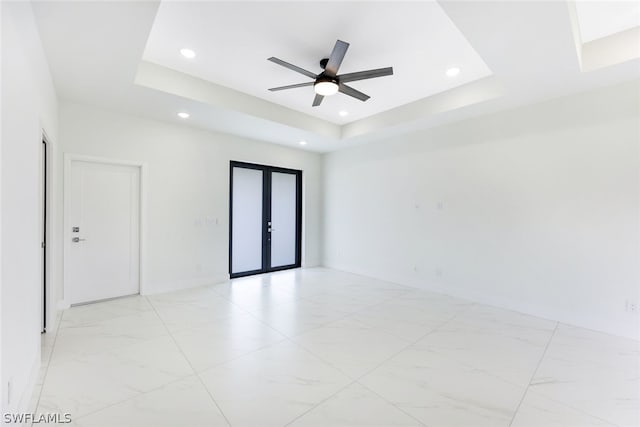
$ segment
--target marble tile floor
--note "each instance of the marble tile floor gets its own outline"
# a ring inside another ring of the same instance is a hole
[[[342,272],[319,268],[287,271],[235,280],[227,283],[148,297],[138,296],[71,308],[63,313],[57,331],[43,335],[43,364],[31,407],[37,413],[71,413],[72,426],[194,426],[319,426],[548,427],[640,426],[640,342],[562,324],[556,322]]]

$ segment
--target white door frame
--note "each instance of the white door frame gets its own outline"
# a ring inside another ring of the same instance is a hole
[[[81,161],[91,163],[121,166],[128,166],[139,167],[140,173],[139,225],[139,289],[141,296],[148,293],[145,277],[146,253],[146,198],[147,189],[146,180],[147,166],[146,162],[140,161],[122,160],[69,153],[64,153],[64,205],[63,217],[64,229],[61,237],[65,240],[63,247],[63,307],[67,308],[71,305],[68,299],[67,270],[67,255],[69,244],[66,240],[67,231],[71,226],[69,217],[71,202],[71,166],[73,161]]]

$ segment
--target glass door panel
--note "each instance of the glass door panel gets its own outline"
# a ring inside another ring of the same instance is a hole
[[[232,207],[231,274],[245,273],[253,271],[261,271],[263,267],[263,189],[264,171],[239,167],[232,167]]]
[[[296,263],[297,229],[297,175],[290,173],[272,172],[271,177],[271,210],[270,233],[270,267],[274,268],[297,264]]]

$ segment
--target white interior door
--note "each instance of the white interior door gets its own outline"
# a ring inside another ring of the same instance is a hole
[[[71,160],[70,165],[69,182],[66,188],[68,192],[65,216],[65,298],[71,305],[139,293],[140,167],[75,160]]]

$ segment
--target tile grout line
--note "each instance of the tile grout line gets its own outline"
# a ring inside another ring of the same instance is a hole
[[[376,329],[378,332],[401,339],[407,343],[407,345],[364,373],[356,377],[351,378],[340,369],[297,342],[300,336],[308,333],[331,325],[344,320],[349,319],[376,306],[382,306],[393,301],[400,300],[404,297],[413,293],[412,291],[404,292],[385,298],[381,301],[364,305],[339,317],[319,325],[289,336],[284,334],[274,327],[270,325],[260,318],[255,314],[232,300],[223,294],[213,290],[205,296],[208,300],[209,295],[221,298],[221,302],[225,301],[239,310],[238,314],[242,316],[247,316],[246,320],[254,319],[258,323],[263,325],[279,334],[278,340],[265,344],[247,352],[218,363],[211,367],[197,371],[191,363],[174,335],[178,335],[183,329],[171,331],[167,325],[172,323],[166,323],[158,312],[162,310],[162,305],[157,307],[147,296],[143,296],[149,305],[149,311],[153,311],[156,319],[160,320],[166,332],[170,337],[192,370],[192,374],[173,380],[153,389],[140,393],[136,395],[80,416],[79,419],[83,419],[88,416],[145,394],[160,390],[167,386],[184,380],[193,376],[197,377],[199,381],[205,389],[222,416],[229,425],[231,424],[206,385],[201,375],[207,371],[234,361],[267,348],[275,346],[281,343],[289,342],[299,349],[304,351],[314,358],[344,374],[347,384],[329,396],[314,404],[308,410],[282,425],[289,425],[298,421],[340,393],[352,386],[359,385],[409,417],[415,420],[421,425],[425,423],[417,419],[392,402],[388,400],[360,382],[382,366],[389,363],[393,359],[403,352],[408,350],[430,335],[443,330],[449,322],[474,310],[474,307],[484,307],[484,304],[470,302],[462,308],[450,314],[450,317],[434,326],[429,330],[413,341],[404,338],[389,330],[384,329],[360,319],[354,319],[357,323]],[[547,355],[550,348],[551,344],[556,343],[555,336],[562,331],[561,327],[563,324],[556,321],[553,329],[534,369],[528,384],[524,384],[520,385],[524,390],[511,418],[509,425],[510,427],[518,417],[519,411],[526,397],[540,396],[563,407],[602,421],[609,425],[616,426],[608,421],[601,419],[579,409],[573,407],[555,399],[549,398],[543,393],[538,392],[535,387],[531,388],[537,384],[533,382],[540,368],[547,359]],[[39,392],[35,404],[34,410],[37,410],[41,403],[41,397],[46,381],[54,353],[59,355],[59,346],[62,342],[57,344],[58,332],[67,328],[61,327],[66,310],[62,312],[59,321],[55,328],[49,353],[42,363],[43,369]],[[294,296],[293,304],[305,301],[320,305],[326,307],[332,307],[331,301],[311,299],[314,297],[301,297],[289,292],[289,295]],[[483,369],[479,370],[504,382],[512,383]],[[231,315],[224,318],[227,321],[233,321],[237,316]],[[457,363],[478,369],[466,363],[456,360]],[[271,305],[262,303],[259,308],[267,307],[271,308]],[[197,305],[195,299],[193,302],[189,301],[188,305]],[[201,325],[216,323],[212,321],[204,322]],[[272,284],[267,284],[271,289],[275,289]],[[192,325],[186,329],[192,329],[197,326]],[[427,347],[427,351],[440,352],[431,350]],[[326,294],[316,294],[323,297]],[[353,304],[347,306],[354,308]],[[542,346],[538,346],[538,351],[540,350]],[[254,313],[260,313],[259,309]],[[456,297],[450,297],[456,299],[461,299]],[[274,307],[280,306],[277,303]],[[420,291],[420,289],[415,289],[415,291]],[[355,308],[359,305],[355,303]],[[331,292],[326,293],[330,296]],[[433,291],[425,291],[431,293]],[[356,295],[353,298],[357,299]],[[514,313],[525,314],[517,312]]]
[[[518,404],[515,409],[513,415],[509,424],[509,427],[511,427],[515,419],[526,396],[529,390],[529,388],[547,352],[559,326],[559,322],[557,322],[552,333],[549,338],[544,350],[536,366]]]
[[[581,409],[573,406],[564,402],[548,396],[542,393],[536,392],[532,392],[533,394],[555,403],[560,406],[570,409],[587,417],[596,419],[601,422],[610,426],[611,427],[624,427],[617,424],[611,421],[592,414]],[[561,322],[557,322],[557,326],[563,325],[566,326],[574,327],[576,326],[566,324]],[[528,394],[531,381],[527,386],[526,394],[527,392]],[[582,328],[591,331],[595,331],[586,328]]]
[[[55,329],[55,333],[54,335],[53,342],[51,345],[51,350],[48,356],[46,361],[44,373],[42,378],[42,382],[40,385],[40,389],[38,393],[38,396],[34,410],[37,414],[40,402],[42,395],[42,391],[44,387],[48,373],[49,368],[52,357],[55,350],[55,346],[57,341],[59,330],[61,326],[64,315],[66,310],[61,314]],[[30,425],[33,426],[33,423]],[[42,351],[42,345],[41,348]]]
[[[147,394],[155,392],[160,390],[168,386],[179,382],[184,380],[185,378],[189,378],[196,375],[191,375],[179,378],[178,378],[154,388],[148,390],[143,392],[138,392],[138,394],[129,397],[109,404],[103,407],[88,412],[81,416],[76,419],[78,420],[83,419],[91,415],[93,415],[102,411],[137,398]]]
[[[431,352],[439,355],[442,357],[450,357],[452,361],[459,365],[464,367],[469,368],[482,373],[487,376],[491,377],[503,383],[511,385],[515,387],[527,389],[530,384],[523,385],[511,380],[505,378],[489,370],[487,370],[483,367],[479,367],[459,359],[453,356],[448,356],[444,353],[439,350],[430,350]],[[546,346],[548,343],[544,345]]]
[[[349,379],[352,379],[342,371],[329,362],[292,340],[296,336],[289,336],[267,323],[252,312],[234,302],[234,301],[224,295],[219,293],[212,289],[215,294],[243,311],[255,320],[284,337],[283,339],[248,352],[215,365],[199,372],[192,367],[195,373],[201,381],[199,373],[218,367],[277,344],[286,341],[293,345],[336,370]],[[328,322],[306,330],[301,332],[301,334],[321,328],[325,326],[347,318],[361,310],[380,304],[399,297],[398,295],[377,303],[363,307],[351,313],[346,313],[342,316]],[[316,404],[306,411],[292,420],[285,424],[285,426],[289,425],[312,410],[325,401],[331,398],[345,389],[357,382],[357,378],[353,380],[332,394]],[[316,302],[304,297],[297,297],[297,299],[309,302]],[[216,400],[210,395],[214,402]],[[179,344],[176,341],[176,344],[179,348]],[[296,294],[289,293],[291,296]],[[411,342],[405,349],[412,344]],[[203,383],[203,386],[209,391]],[[221,412],[223,411],[218,407]]]
[[[217,366],[224,364],[260,350],[271,346],[280,342],[286,341],[290,342],[331,366],[337,369],[333,364],[325,361],[293,340],[295,336],[292,337],[282,334],[283,339],[260,347],[251,351],[216,365]],[[315,328],[312,328],[303,332],[303,333],[326,326],[352,316],[359,312],[378,305],[381,305],[385,303],[402,297],[405,293],[390,297],[377,303],[361,307],[361,308],[353,312],[339,318],[326,323]],[[420,340],[439,329],[457,316],[472,309],[477,304],[469,304],[468,306],[454,314],[449,319],[434,327],[434,329],[421,336],[401,350],[398,353],[409,347],[412,344]],[[260,318],[258,318],[252,313],[232,301],[217,293],[213,293],[218,296],[219,296],[233,305],[238,307],[244,314],[248,314],[257,321],[264,324],[269,328],[281,334],[280,331],[263,322]],[[355,383],[361,378],[377,368],[376,366],[342,388],[310,409],[305,414],[324,402]],[[173,338],[173,333],[166,325],[160,316],[152,302],[146,299],[149,304],[150,310],[153,310],[156,317],[160,320],[168,334]],[[178,379],[176,380],[154,389],[139,394],[144,394],[161,389],[167,385],[182,380]],[[98,412],[110,406],[116,405],[132,398],[128,398],[120,402],[117,402],[104,408],[90,412],[93,413]],[[199,377],[199,372],[197,371],[191,366],[195,375]],[[384,331],[380,331],[392,336],[396,336],[397,335]],[[406,414],[403,410],[389,402],[390,404]],[[182,350],[178,343],[174,341],[180,350]],[[373,325],[369,325],[365,322],[362,324],[373,327]],[[182,353],[190,364],[188,358]],[[90,414],[85,414],[82,418]],[[394,357],[396,355],[392,355],[390,358]],[[407,415],[413,418],[409,413]],[[61,321],[58,326],[60,328]],[[380,396],[383,400],[387,400]],[[360,384],[362,386],[366,388],[364,385]],[[295,418],[294,420],[290,422],[295,422]],[[384,360],[381,364],[385,363]],[[372,391],[376,395],[378,394]],[[50,358],[53,353],[52,351]]]
[[[301,347],[291,339],[294,338],[289,336],[281,331],[270,325],[256,315],[224,296],[214,291],[215,295],[221,298],[243,311],[243,315],[248,315],[254,320],[282,336],[282,339],[264,345],[226,360],[222,361],[204,369],[198,370],[192,367],[196,375],[208,370],[213,369],[244,357],[277,344],[287,341],[299,347]],[[345,318],[346,316],[331,321],[325,324],[305,330],[303,333],[320,328],[334,322]],[[179,332],[186,330],[193,329],[193,327],[186,327],[175,332]],[[202,325],[214,323],[215,322],[204,322]],[[171,336],[171,333],[165,325],[165,327]],[[160,317],[159,313],[156,312],[157,316]],[[228,320],[230,316],[223,320]],[[153,306],[152,302],[149,304]]]
[[[293,423],[313,410],[325,402],[338,394],[346,389],[352,385],[357,381],[353,380],[329,396],[323,399],[304,412],[282,425],[284,427],[290,426]],[[313,356],[316,357],[313,353],[308,352],[308,350],[301,348],[302,350],[307,352]],[[329,363],[321,359],[319,360],[324,363]],[[337,369],[332,365],[330,365],[332,368]],[[342,371],[339,372],[344,375]]]
[[[586,412],[583,410],[567,404],[563,402],[547,396],[543,394],[536,392],[532,392],[532,394],[550,401],[558,405],[590,418],[597,420],[603,424],[605,424],[609,427],[628,427],[626,426],[620,425],[613,422],[591,414]],[[527,394],[528,392],[528,386],[527,388]]]
[[[153,311],[150,309],[134,309],[130,312],[115,315],[111,317],[105,319],[88,321],[73,325],[62,327],[62,329],[72,329],[83,328],[89,326],[93,326],[100,323],[111,320],[120,319],[124,317],[135,316],[143,313]],[[108,300],[104,301],[97,301],[79,306],[73,306],[68,308],[62,311],[65,312],[73,308],[80,307],[90,307],[93,305],[98,305],[104,303],[108,303],[116,301],[121,301],[129,299],[144,298],[146,299],[146,296],[135,294]]]
[[[191,368],[194,374],[199,381],[226,422],[229,427],[232,426],[229,420],[215,399],[197,371],[196,371],[191,362],[188,358],[179,344],[171,332],[151,301],[146,297],[149,303],[152,307],[154,312],[161,322],[167,331],[172,340],[184,358]]]
[[[165,337],[170,336],[191,368],[193,373],[190,375],[176,379],[159,386],[124,399],[117,401],[95,410],[85,413],[77,419],[81,419],[109,408],[139,397],[143,395],[157,391],[162,389],[169,385],[174,384],[192,376],[197,377],[218,409],[219,409],[226,422],[231,426],[231,425],[204,383],[202,381],[197,370],[193,367],[180,346],[175,340],[172,333],[163,320],[152,301],[146,295],[139,295],[148,303],[150,308],[147,310],[140,310],[136,313],[129,313],[125,315],[118,315],[113,318],[119,318],[146,312],[153,312],[156,317],[163,326],[167,334],[161,336]],[[213,367],[223,364],[272,345],[273,344],[268,344],[257,349],[236,357],[227,361],[217,364]],[[62,323],[62,317],[56,328],[56,333],[52,347],[52,351],[49,357],[49,362],[53,354],[53,347],[57,339],[57,333],[60,328]],[[241,307],[236,305],[241,310],[250,315],[251,313]],[[283,335],[283,339],[277,342],[285,341],[287,337]],[[88,325],[92,325],[99,322],[89,322]],[[215,292],[215,295],[225,298]],[[66,310],[63,311],[63,317]],[[184,303],[188,304],[192,303]],[[188,329],[192,328],[184,328]]]
[[[223,295],[216,292],[217,295],[233,305],[238,308],[245,312],[255,320],[273,330],[286,338],[278,342],[286,340],[291,340],[295,336],[290,336],[281,331],[268,323],[257,315],[236,303],[232,300]],[[351,315],[350,313],[345,313],[344,315],[317,326],[308,329],[301,332],[300,334],[320,328],[325,326],[329,324],[345,318]],[[314,302],[303,297],[299,297],[296,299],[302,300],[308,302]],[[255,350],[237,357],[241,357],[247,354],[252,353],[257,350]],[[272,344],[262,347],[263,348],[270,346]],[[273,307],[279,307],[277,305]],[[295,295],[290,293],[289,293],[291,295]]]
[[[416,289],[407,287],[406,286],[390,282],[385,282],[393,285],[396,287],[401,287],[403,292],[402,294],[392,296],[382,301],[367,305],[355,311],[356,312],[366,308],[375,306],[384,302],[387,302],[393,299],[398,298],[406,294],[411,293],[415,291],[420,291],[420,289]],[[299,299],[309,302],[318,303],[313,298],[314,295],[309,296],[302,296],[290,291],[284,290],[279,290],[279,291]],[[212,288],[212,291],[223,298],[233,302],[224,295]],[[237,279],[231,279],[227,282],[222,283],[224,284],[233,285],[233,280],[239,280]],[[358,283],[347,283],[343,286],[358,285]],[[314,296],[321,295],[323,293],[319,293]],[[216,284],[209,286],[216,286]],[[380,280],[376,279],[372,279],[375,280]]]
[[[301,333],[291,336],[288,335],[269,324],[252,312],[239,305],[232,300],[212,289],[214,293],[250,315],[256,320],[284,336],[286,339],[291,340],[297,336],[326,326],[333,323],[346,319],[355,315],[362,311],[381,305],[400,298],[420,289],[412,289],[398,295],[392,296],[381,301],[372,304],[366,305],[352,312],[347,313],[327,322],[300,332]],[[296,299],[318,304],[318,302],[308,297],[298,296]],[[390,332],[386,333],[397,338],[404,339]],[[290,294],[288,295],[296,296],[296,294],[286,291],[281,291]],[[474,302],[468,303],[469,307],[477,305]],[[376,327],[365,322],[361,322],[369,326]],[[392,282],[384,282],[388,284]],[[232,284],[230,280],[229,284]]]
[[[234,306],[238,308],[258,322],[272,330],[283,336],[284,338],[278,341],[266,345],[220,363],[206,369],[197,372],[186,356],[168,328],[151,302],[150,303],[163,324],[187,361],[209,395],[229,425],[231,427],[232,425],[213,397],[201,378],[199,373],[218,367],[272,346],[279,343],[287,341],[318,359],[323,363],[327,363],[316,355],[294,342],[291,338],[272,326],[268,324],[254,314],[225,296],[213,290],[215,295],[225,300]],[[329,365],[335,369],[337,369],[333,365]],[[349,384],[343,388],[343,389],[349,386]],[[324,326],[325,325],[321,325],[317,328]],[[317,329],[315,328],[311,328],[310,330]]]
[[[360,382],[360,380],[374,371],[384,364],[396,357],[399,354],[428,336],[439,330],[444,326],[455,319],[457,317],[464,312],[471,310],[477,304],[472,303],[463,309],[455,313],[448,319],[435,326],[433,329],[421,336],[410,345],[395,354],[364,374],[357,378],[355,382],[363,387],[383,400],[421,424],[426,426],[426,424],[419,420],[399,406],[388,400],[376,392]]]
[[[82,419],[86,417],[97,413],[101,411],[112,407],[136,398],[143,395],[160,390],[168,385],[176,383],[190,376],[179,378],[144,392],[139,392],[135,395],[112,403],[105,406],[88,412],[77,418],[78,419]],[[145,312],[150,312],[154,311],[153,307],[150,301],[148,301],[146,297],[141,295],[148,302],[151,309],[147,310],[143,310],[139,311],[140,313]],[[56,336],[54,340],[54,345],[57,339],[57,331]],[[53,354],[53,348],[50,356],[51,358]],[[60,328],[60,322],[56,331]],[[122,316],[115,316],[118,317],[124,317]],[[159,316],[155,313],[158,318]],[[43,384],[44,386],[44,379]]]
[[[298,336],[313,331],[342,320],[347,319],[362,311],[388,302],[402,297],[417,290],[408,290],[400,294],[392,296],[381,301],[372,304],[366,305],[350,313],[346,313],[335,319],[303,331],[296,335],[290,336],[272,326],[252,312],[239,305],[225,295],[220,293],[214,289],[216,285],[212,285],[212,289],[213,293],[240,309],[260,323],[283,336],[284,339],[266,345],[220,363],[200,371],[196,371],[197,376],[201,372],[218,367],[272,346],[281,342],[287,341],[337,370],[348,377],[344,372],[314,353],[305,348],[293,340]],[[460,312],[465,311],[476,305],[475,303],[469,303],[466,308],[454,314],[451,318],[440,324],[426,334],[420,337],[415,341],[409,343],[407,347],[413,344],[457,316]],[[306,297],[299,296],[295,299],[309,302],[318,303]],[[333,397],[333,396],[357,381],[357,379],[330,396],[326,399]],[[404,340],[405,339],[387,331],[382,330],[383,333]],[[367,324],[366,322],[360,322],[364,325],[374,328],[375,326]],[[296,297],[296,294],[286,291],[281,291],[291,295]],[[309,411],[315,408],[318,404],[312,407]],[[231,279],[227,284],[232,285]],[[154,303],[150,302],[151,306]]]
[[[325,402],[334,397],[341,392],[354,384],[358,384],[374,394],[398,410],[416,421],[421,425],[425,425],[424,423],[386,399],[359,382],[360,379],[374,371],[384,364],[392,359],[427,336],[434,332],[452,320],[460,314],[460,312],[454,314],[448,319],[436,326],[431,330],[422,335],[415,340],[410,342],[404,347],[359,376],[355,378],[348,384],[329,396],[317,403],[306,411],[284,425],[288,426],[309,413]],[[293,343],[297,346],[311,355],[352,379],[352,378],[334,365],[294,341]]]
[[[63,327],[60,329],[71,331],[76,331],[82,328],[93,327],[101,323],[110,321],[114,319],[122,320],[125,317],[137,317],[141,315],[146,315],[155,314],[150,302],[149,304],[150,309],[138,310],[134,313],[129,313],[125,315],[119,315],[112,318],[89,322],[75,326]],[[93,356],[101,354],[105,351],[110,351],[121,350],[140,343],[123,343],[107,348],[109,350],[101,349],[86,350],[79,354],[85,356]],[[168,335],[164,333],[162,335],[154,336],[149,336],[135,337],[126,333],[120,334],[120,336],[128,338],[138,339],[142,341],[148,341]]]
[[[276,342],[277,343],[285,341],[289,341],[297,347],[300,348],[311,355],[336,369],[333,365],[323,360],[312,352],[301,346],[290,337],[281,333],[281,332],[267,324],[266,324],[252,313],[221,295],[216,293],[219,296],[241,309],[244,313],[248,314],[259,322],[282,335],[283,339]],[[196,371],[182,350],[180,346],[176,341],[171,330],[167,326],[159,314],[156,307],[146,296],[145,299],[149,304],[150,310],[152,310],[158,319],[163,325],[168,335],[172,337],[172,339],[191,367],[194,374],[202,382],[198,371]],[[349,317],[358,312],[366,309],[370,307],[382,304],[386,302],[400,297],[402,295],[396,295],[386,299],[377,303],[365,306],[351,313],[347,313],[343,316],[319,326],[315,328],[312,328],[304,332],[319,328]],[[109,407],[114,406],[139,396],[145,394],[164,388],[168,385],[182,380],[184,378],[180,378],[159,387],[141,393],[136,396],[131,397],[104,407],[83,415],[83,416],[79,418],[83,418],[87,416],[101,411]],[[275,342],[261,347],[252,351],[239,356],[233,359],[233,360],[275,344]],[[225,419],[226,417],[215,401],[206,387],[203,382],[203,385]],[[327,398],[330,398],[344,389],[356,382],[356,380],[354,380],[338,391]],[[53,353],[53,348],[49,358],[50,359]],[[231,361],[231,360],[220,363],[223,364]],[[408,343],[407,347],[412,344]],[[62,321],[58,325],[59,328]]]
[[[523,385],[511,380],[509,380],[486,369],[461,360],[455,357],[449,356],[458,365],[478,371],[499,381],[519,388],[528,388],[529,384]],[[475,308],[484,306],[487,307],[493,307],[478,303],[470,302],[465,309],[460,311],[453,316],[455,317],[465,311],[469,311]],[[440,350],[428,350],[443,357],[447,357],[447,355],[442,353]],[[553,337],[555,330],[562,322],[555,321],[556,325],[552,331],[551,337]],[[551,338],[550,337],[545,346],[544,354]],[[436,327],[439,328],[449,322],[448,321]],[[536,371],[540,361],[540,359],[535,367]],[[513,311],[516,313],[523,314],[523,313]],[[542,320],[549,320],[547,319],[539,318]],[[456,296],[451,298],[457,298]],[[563,405],[568,407],[567,405]]]
[[[204,381],[206,371],[226,364],[262,350],[287,342],[304,351],[314,358],[344,374],[347,384],[329,396],[314,404],[312,402],[310,408],[300,415],[282,425],[288,425],[297,422],[301,419],[305,420],[308,414],[338,395],[350,387],[357,385],[362,387],[409,417],[415,420],[422,426],[424,423],[403,410],[403,409],[366,386],[360,382],[364,380],[374,372],[390,362],[400,354],[407,351],[411,351],[410,348],[416,345],[430,335],[436,334],[440,331],[447,331],[446,325],[458,318],[474,310],[474,307],[493,307],[478,303],[470,302],[463,307],[450,314],[450,317],[432,327],[425,333],[413,341],[404,338],[391,330],[386,330],[382,327],[376,326],[374,322],[370,324],[367,320],[353,319],[357,315],[378,306],[383,306],[391,302],[400,300],[416,291],[422,291],[418,288],[391,296],[384,295],[384,289],[380,289],[380,292],[375,291],[375,296],[379,296],[383,295],[387,297],[380,301],[363,305],[352,311],[347,312],[343,315],[339,314],[339,317],[289,336],[267,323],[270,319],[262,320],[259,316],[262,308],[267,307],[271,308],[271,305],[260,304],[255,312],[250,311],[238,304],[244,300],[239,300],[239,303],[235,302],[221,292],[225,289],[221,287],[219,293],[211,288],[211,292],[207,292],[206,299],[210,298],[210,295],[217,297],[238,309],[238,316],[235,313],[224,318],[227,321],[234,321],[236,317],[244,316],[246,320],[254,319],[257,323],[261,324],[272,330],[279,334],[278,340],[265,344],[247,352],[216,364],[211,367],[197,371],[194,367],[181,346],[177,340],[182,329],[172,331],[168,327],[171,322],[169,318],[166,323],[159,313],[162,309],[162,304],[156,305],[147,296],[143,296],[149,307],[149,311],[153,311],[156,319],[160,320],[166,332],[170,337],[192,370],[192,374],[182,377],[166,383],[160,386],[96,410],[83,415],[79,419],[84,419],[88,416],[145,394],[160,390],[167,386],[184,380],[193,376],[197,377],[199,381],[205,389],[222,416],[229,425],[231,425],[223,411],[214,398]],[[352,378],[340,369],[297,342],[301,336],[308,333],[331,325],[346,319],[351,319],[356,321],[387,335],[396,337],[407,343],[407,345],[361,375]],[[608,421],[601,419],[579,409],[573,407],[553,398],[548,398],[545,394],[540,392],[534,387],[537,383],[533,383],[541,367],[547,364],[544,362],[553,355],[549,351],[552,344],[556,347],[555,335],[561,334],[562,330],[562,323],[556,321],[555,326],[552,331],[548,328],[551,333],[532,374],[528,383],[522,384],[518,387],[524,388],[517,406],[515,409],[509,425],[510,427],[518,418],[519,411],[526,397],[540,396],[563,407],[567,408],[602,421],[609,425],[616,426]],[[54,374],[53,369],[51,374],[48,373],[54,354],[57,361],[60,357],[60,346],[63,342],[57,343],[58,338],[64,338],[64,332],[67,327],[63,326],[63,318],[67,319],[69,314],[65,309],[60,316],[60,320],[52,332],[54,332],[48,356],[40,363],[43,368],[42,379],[39,385],[40,387],[35,404],[34,410],[37,410],[41,403],[42,392],[47,381],[48,375]],[[296,294],[287,292],[294,297],[291,303],[296,304],[303,302],[311,302],[323,307],[332,307],[332,301],[321,300],[319,301],[312,296],[296,296]],[[494,375],[490,372],[480,368],[479,370],[504,382],[511,383],[500,376]],[[353,295],[348,294],[349,303],[352,299],[357,300],[359,294],[367,291],[363,289]],[[330,297],[333,291],[330,288],[326,293],[316,294],[316,298],[323,298],[325,295]],[[264,289],[279,290],[270,283],[263,285]],[[439,353],[439,350],[431,350],[429,344],[430,340],[427,340],[427,346],[426,350],[429,352]],[[456,362],[477,369],[478,368],[461,361],[456,360]],[[358,306],[358,304],[352,305],[348,304],[346,305],[352,309]],[[203,322],[202,325],[215,323],[217,321],[210,321],[208,322]],[[192,325],[184,330],[191,329],[198,326]],[[198,305],[193,302],[188,302],[187,305]],[[542,345],[538,345],[538,351],[542,350]],[[508,310],[520,314],[525,314],[512,310]],[[59,336],[59,331],[63,331],[63,335]],[[287,324],[292,323],[289,318]],[[425,290],[425,292],[434,293],[434,292]],[[459,299],[461,298],[449,296],[452,298]],[[307,287],[301,290],[308,290]],[[280,306],[277,304],[272,307]],[[338,309],[338,313],[342,311]],[[440,355],[447,354],[445,352]],[[165,301],[158,301],[162,303]]]
[[[289,342],[291,339],[291,337],[267,323],[262,319],[252,312],[244,308],[230,299],[223,295],[218,293],[214,290],[217,296],[225,300],[234,306],[240,309],[250,316],[255,320],[267,327],[276,332],[285,338],[272,344],[269,344],[262,347],[243,354],[234,358],[216,365],[217,366],[239,358],[247,355],[259,350],[269,347],[274,344],[288,340]],[[315,327],[308,330],[316,329]]]

